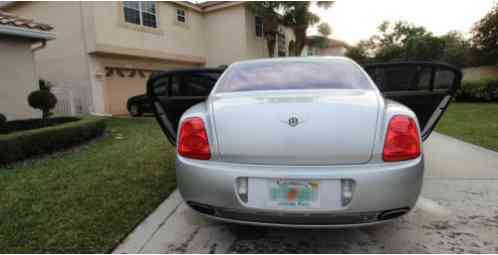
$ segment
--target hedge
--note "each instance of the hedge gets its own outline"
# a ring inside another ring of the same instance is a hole
[[[463,81],[461,87],[457,92],[456,101],[463,102],[498,102],[498,78],[490,78],[486,79],[472,81]]]
[[[17,161],[26,159],[33,156],[51,153],[57,151],[69,148],[103,134],[106,128],[105,119],[91,116],[87,116],[78,121],[69,122],[64,124],[26,131],[12,133],[5,135],[0,135],[0,166]]]
[[[14,132],[36,129],[45,127],[54,126],[69,122],[75,121],[79,121],[81,118],[73,117],[52,117],[54,118],[39,119],[41,118],[33,119],[28,119],[16,120],[8,121],[2,124],[0,122],[0,134],[6,134]]]

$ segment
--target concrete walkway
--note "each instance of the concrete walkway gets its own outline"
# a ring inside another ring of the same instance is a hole
[[[132,232],[128,238],[113,252],[118,253],[225,253],[229,252],[244,253],[363,253],[408,252],[433,253],[478,252],[497,253],[498,247],[498,153],[439,134],[433,133],[424,146],[426,161],[426,172],[422,194],[414,211],[408,215],[388,224],[364,228],[337,230],[304,230],[243,226],[212,221],[200,216],[184,204],[177,190],[148,218]]]

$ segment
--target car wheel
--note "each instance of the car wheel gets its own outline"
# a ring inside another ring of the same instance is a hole
[[[136,117],[141,116],[142,114],[142,113],[140,109],[137,104],[131,104],[129,107],[129,112],[131,116]]]

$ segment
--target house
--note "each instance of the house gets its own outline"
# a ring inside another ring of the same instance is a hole
[[[129,97],[144,93],[146,80],[152,71],[179,68],[212,67],[230,64],[237,60],[268,57],[267,44],[263,36],[262,19],[251,14],[247,9],[244,2],[206,2],[199,4],[184,2],[14,2],[2,7],[8,11],[22,15],[27,15],[54,25],[58,38],[48,43],[46,49],[37,53],[35,57],[39,75],[57,86],[71,91],[76,110],[79,114],[89,112],[114,115],[127,114],[126,101]],[[280,42],[275,45],[280,56],[289,55],[288,45],[294,45],[295,37],[291,29],[281,26],[279,36]]]
[[[4,114],[9,120],[35,117],[39,117],[40,113],[29,106],[27,99],[30,92],[38,89],[38,80],[34,60],[34,52],[40,50],[45,46],[45,42],[55,38],[54,34],[49,32],[53,28],[49,25],[41,23],[6,12],[0,10],[0,113]]]
[[[311,36],[307,38],[308,42],[303,49],[301,56],[344,56],[347,50],[347,43],[340,40],[330,38],[326,38],[319,36]],[[320,40],[325,40],[323,42]]]

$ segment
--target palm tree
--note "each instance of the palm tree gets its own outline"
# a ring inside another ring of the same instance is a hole
[[[269,1],[265,2],[249,2],[247,5],[248,9],[256,16],[262,17],[263,23],[263,30],[264,36],[267,42],[268,52],[270,57],[274,57],[274,52],[276,40],[276,36],[278,32],[278,26],[281,22],[280,20],[280,16],[277,11],[283,7],[284,3],[282,2],[274,2]]]
[[[295,54],[299,56],[306,43],[306,32],[309,26],[311,26],[319,22],[321,18],[309,11],[312,2],[279,2],[265,1],[263,2],[249,2],[248,5],[249,10],[255,15],[263,18],[263,27],[265,38],[267,41],[269,56],[273,58],[276,40],[276,36],[278,32],[278,25],[282,23],[292,28],[296,36],[295,49]],[[315,3],[320,7],[325,8],[329,7],[335,2],[331,1],[319,1]]]

